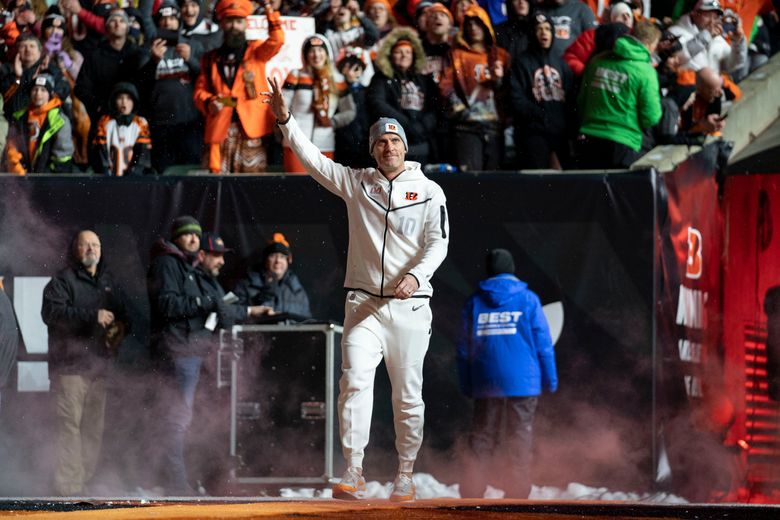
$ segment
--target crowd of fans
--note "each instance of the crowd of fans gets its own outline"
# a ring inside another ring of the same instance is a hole
[[[445,164],[463,170],[626,167],[657,144],[693,144],[723,131],[729,105],[742,96],[737,83],[768,60],[778,43],[778,17],[771,0],[680,0],[665,9],[654,6],[655,18],[649,18],[642,0],[583,2],[579,0],[453,0],[449,5],[423,0],[288,0],[254,3],[244,0],[220,0],[213,5],[197,0],[61,0],[50,6],[44,1],[9,0],[2,15],[0,82],[3,104],[0,140],[4,141],[2,171],[17,173],[91,172],[115,176],[166,172],[179,165],[201,165],[214,173],[262,172],[277,164],[290,174],[303,169],[283,141],[258,93],[266,88],[264,64],[278,52],[285,38],[279,16],[314,17],[317,31],[302,44],[302,68],[290,72],[282,87],[292,113],[324,154],[355,168],[373,165],[367,151],[368,126],[379,117],[393,117],[403,125],[409,142],[408,159],[434,166]],[[246,41],[247,15],[268,14],[269,35],[265,41]]]

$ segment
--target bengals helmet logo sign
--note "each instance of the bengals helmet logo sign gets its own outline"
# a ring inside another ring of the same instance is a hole
[[[418,199],[418,193],[414,192],[406,192],[405,196],[405,200],[414,201]]]
[[[385,132],[383,133],[398,133],[398,126],[392,123],[387,123],[385,126]]]
[[[690,227],[688,229],[688,249],[686,265],[686,278],[696,279],[700,278],[703,270],[702,247],[702,237],[700,231],[694,228]]]

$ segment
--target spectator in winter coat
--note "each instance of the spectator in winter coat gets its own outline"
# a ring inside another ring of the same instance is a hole
[[[303,41],[302,56],[303,67],[289,73],[283,86],[283,94],[288,106],[304,132],[326,157],[333,158],[335,150],[335,130],[349,124],[355,117],[354,101],[347,91],[342,77],[335,70],[332,63],[333,57],[329,43],[324,36],[316,34]],[[287,142],[283,140],[284,170],[288,173],[304,173],[304,168],[292,152]]]
[[[100,238],[93,231],[83,230],[74,237],[68,257],[69,265],[57,273],[44,288],[41,315],[48,328],[49,348],[49,366],[56,403],[58,427],[56,466],[54,472],[54,485],[57,493],[66,496],[74,496],[84,492],[97,466],[104,430],[104,414],[106,395],[105,380],[112,356],[116,355],[122,340],[129,329],[126,298],[123,291],[106,268]]]
[[[129,18],[123,9],[112,9],[105,21],[106,37],[91,54],[87,55],[76,82],[74,90],[77,97],[82,101],[93,124],[99,121],[102,116],[110,113],[109,97],[115,84],[123,81],[132,82],[137,80],[138,72],[148,58],[148,53],[128,41]],[[94,135],[94,129],[90,132]]]
[[[66,22],[56,5],[49,8],[41,23],[41,35],[40,39],[43,44],[44,53],[60,68],[70,87],[74,83],[84,59],[81,53],[74,49],[71,40],[65,32]]]
[[[521,53],[525,51],[528,46],[529,41],[534,38],[530,14],[530,4],[529,0],[506,0],[507,19],[508,20],[496,26],[496,41],[498,46],[506,49],[513,61],[519,57]]]
[[[368,133],[370,125],[367,96],[368,88],[365,84],[366,70],[371,64],[370,52],[359,47],[345,48],[345,56],[338,61],[338,70],[344,78],[348,90],[354,102],[355,118],[347,125],[336,129],[336,141],[335,160],[340,163],[355,168],[361,168],[370,167],[374,162],[368,151]]]
[[[96,173],[114,176],[137,175],[147,173],[151,168],[151,156],[152,144],[149,126],[146,120],[137,114],[139,103],[138,91],[132,83],[122,82],[114,86],[110,99],[111,113],[103,116],[97,125],[96,134],[93,145],[96,149],[91,154],[95,161],[93,168]]]
[[[40,74],[45,74],[52,78],[54,87],[53,91],[62,102],[70,95],[70,86],[63,76],[57,63],[44,55],[42,45],[36,36],[30,33],[25,33],[15,41],[16,55],[12,62],[0,65],[0,90],[3,96],[3,114],[10,124],[15,113],[28,107],[30,102],[30,93],[34,78]]]
[[[541,9],[553,22],[555,29],[555,42],[552,49],[552,53],[562,56],[565,51],[578,37],[581,33],[590,28],[595,28],[597,24],[595,16],[589,7],[578,0],[545,0]]]
[[[281,233],[274,233],[273,238],[265,248],[262,255],[262,262],[248,273],[248,278],[239,282],[234,289],[240,304],[261,306],[267,309],[266,314],[290,313],[302,318],[311,318],[311,312],[308,296],[298,277],[290,268],[292,264],[292,255],[287,241]]]
[[[473,170],[496,169],[501,165],[503,145],[502,108],[500,98],[505,71],[510,65],[510,57],[504,49],[496,46],[493,30],[486,13],[480,7],[473,5],[466,9],[460,31],[456,37],[449,61],[439,84],[441,95],[449,116],[452,132],[451,155],[446,162],[450,162],[463,169]]]
[[[660,30],[648,22],[640,22],[635,28],[633,36],[625,36],[618,38],[613,51],[595,58],[586,66],[578,101],[582,122],[580,130],[584,137],[580,144],[582,148],[581,166],[588,169],[613,168],[627,168],[640,157],[642,130],[656,125],[662,116],[658,79],[650,59],[661,37]]]
[[[356,0],[347,0],[335,13],[333,20],[325,26],[324,35],[329,41],[334,57],[343,47],[352,46],[360,46],[368,49],[375,45],[380,36],[379,31],[370,19],[360,12],[360,7]]]
[[[511,253],[504,249],[493,249],[486,258],[488,279],[480,282],[478,291],[468,299],[462,313],[463,328],[457,346],[457,360],[461,390],[464,395],[474,399],[474,411],[469,438],[469,455],[460,485],[461,497],[482,498],[487,483],[497,483],[504,490],[507,498],[527,499],[531,489],[532,428],[539,395],[545,390],[556,392],[558,384],[554,350],[547,322],[538,296],[514,275],[515,266]]]
[[[737,17],[737,23],[732,34],[724,34],[721,19],[723,12],[718,0],[699,0],[691,12],[680,17],[675,24],[670,27],[669,31],[678,36],[683,47],[682,59],[684,68],[697,71],[705,67],[712,68],[718,75],[722,71],[730,74],[742,70],[748,64],[748,47],[741,20]]]
[[[62,111],[62,102],[55,92],[53,78],[47,74],[40,74],[33,79],[29,94],[30,104],[27,109],[16,112],[11,120],[5,153],[6,171],[20,175],[31,173],[69,173],[72,169],[73,141],[71,134],[71,126],[68,118]]]
[[[225,292],[218,280],[222,268],[225,264],[225,254],[233,251],[226,247],[222,238],[215,233],[209,232],[203,232],[200,244],[200,250],[197,255],[197,270],[204,289],[214,300],[218,302],[216,314],[217,318],[217,327],[221,329],[230,329],[234,324],[244,322],[249,318],[273,313],[273,309],[265,306],[236,303],[225,303]]]
[[[267,40],[246,42],[247,17],[254,11],[250,0],[220,0],[216,9],[220,26],[224,34],[222,45],[204,55],[193,95],[196,106],[206,119],[204,140],[207,150],[207,166],[212,173],[244,172],[249,173],[265,172],[268,160],[267,151],[262,139],[273,134],[273,119],[266,105],[262,103],[260,93],[267,88],[266,64],[281,48],[285,40],[279,13],[272,10],[269,3],[265,4],[269,32]]]
[[[426,164],[434,143],[430,138],[437,125],[438,89],[430,76],[421,74],[425,61],[425,57],[421,41],[413,29],[402,27],[393,30],[383,41],[375,61],[378,70],[373,79],[368,94],[368,103],[371,121],[383,117],[395,118],[405,129],[408,143],[407,159]]]
[[[186,438],[192,418],[192,409],[203,359],[211,352],[215,344],[211,331],[205,326],[210,314],[218,312],[221,304],[218,297],[200,282],[201,273],[197,266],[202,230],[197,220],[189,216],[180,216],[174,220],[169,240],[161,237],[152,247],[150,267],[147,276],[151,323],[151,345],[152,353],[158,364],[160,383],[157,393],[159,409],[155,411],[155,420],[159,421],[161,431],[156,441],[163,486],[166,494],[173,496],[192,496],[197,494],[191,486],[188,478],[185,451]]]
[[[537,13],[533,19],[534,36],[526,52],[512,63],[511,86],[511,101],[515,140],[518,159],[517,169],[561,169],[568,161],[568,139],[570,132],[566,121],[573,120],[574,90],[573,75],[564,61],[551,52],[554,38],[554,30],[551,20],[541,13]]]
[[[586,29],[564,52],[563,58],[577,78],[581,77],[588,62],[593,55],[612,49],[615,40],[620,36],[627,33],[633,28],[634,22],[633,14],[630,7],[624,1],[612,4],[609,13],[610,23],[599,27]],[[597,31],[602,27],[608,27],[602,31],[606,30],[616,34],[607,48],[597,49],[596,41]]]
[[[41,39],[46,54],[51,62],[57,64],[64,78],[72,91],[84,60],[83,55],[74,48],[74,41],[66,32],[67,24],[57,5],[52,5],[46,12],[41,24]],[[86,166],[89,162],[89,136],[91,123],[83,103],[72,93],[70,97],[69,115],[71,120],[74,143],[73,163],[78,167],[86,169]]]
[[[157,26],[156,34],[151,39],[150,59],[140,72],[140,84],[145,100],[144,104],[151,128],[152,139],[155,144],[152,150],[152,165],[157,172],[162,174],[169,166],[199,164],[202,158],[203,130],[202,118],[193,101],[194,85],[200,70],[200,58],[202,51],[200,44],[180,34],[179,8],[174,0],[163,0],[155,16]]]
[[[220,47],[223,35],[218,25],[214,22],[204,17],[204,8],[202,0],[179,0],[178,4],[181,16],[181,32],[183,36],[191,40],[199,43],[204,53]]]

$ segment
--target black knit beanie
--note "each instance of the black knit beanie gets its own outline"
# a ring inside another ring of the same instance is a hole
[[[486,258],[486,269],[488,276],[494,276],[505,273],[514,274],[515,270],[515,266],[513,256],[508,250],[499,248],[490,251]]]

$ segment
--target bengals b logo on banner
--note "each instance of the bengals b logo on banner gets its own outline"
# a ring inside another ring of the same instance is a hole
[[[418,197],[418,193],[414,192],[406,192],[405,196],[405,200],[415,201]]]
[[[686,265],[686,278],[697,279],[701,277],[703,267],[702,250],[702,237],[700,231],[694,228],[690,227],[688,229],[688,249]]]

